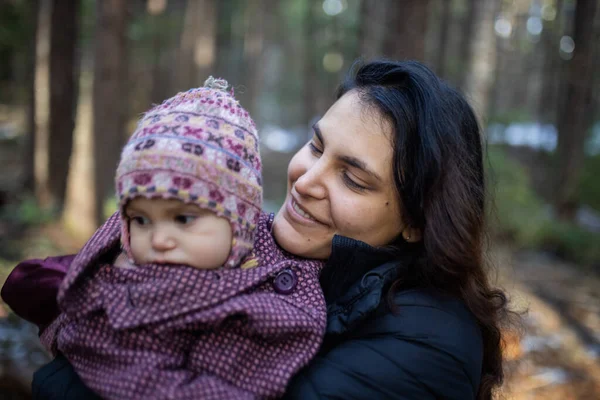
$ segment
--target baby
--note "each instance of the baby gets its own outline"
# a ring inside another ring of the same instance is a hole
[[[262,198],[261,169],[256,128],[251,118],[227,89],[227,82],[210,77],[203,87],[178,94],[145,114],[123,151],[116,175],[116,185],[120,208],[93,236],[70,263],[57,295],[61,313],[41,334],[41,340],[54,354],[66,357],[86,385],[105,399],[222,399],[265,398],[281,396],[290,378],[316,354],[325,331],[326,310],[318,279],[322,262],[295,257],[281,250],[270,235],[272,217],[261,213]],[[17,266],[3,289],[3,296],[19,314],[18,295],[36,296],[22,291]],[[42,263],[36,272],[38,278],[45,273]]]

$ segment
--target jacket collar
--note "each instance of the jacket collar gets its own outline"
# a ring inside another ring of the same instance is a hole
[[[408,244],[402,241],[399,250],[393,251],[382,248],[376,248],[358,240],[336,235],[332,243],[332,253],[321,273],[320,282],[326,299],[328,316],[327,327],[327,334],[341,334],[353,327],[381,305],[384,300],[387,289],[399,276],[401,268],[411,265],[414,258],[413,244]]]
[[[320,281],[328,304],[343,295],[356,282],[365,274],[375,267],[394,260],[394,254],[389,251],[371,246],[361,241],[338,235],[335,235],[332,242],[332,250],[331,255],[322,272]]]

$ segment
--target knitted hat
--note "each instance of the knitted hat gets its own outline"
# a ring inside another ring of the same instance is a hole
[[[116,175],[116,188],[123,220],[122,229],[122,243],[130,259],[129,229],[124,210],[128,201],[136,197],[176,199],[210,210],[230,221],[233,234],[232,250],[225,263],[226,267],[238,266],[243,257],[252,250],[255,230],[262,206],[261,163],[259,154],[257,130],[252,119],[230,92],[226,91],[228,84],[225,80],[215,79],[211,76],[202,87],[178,94],[145,113],[122,152]]]

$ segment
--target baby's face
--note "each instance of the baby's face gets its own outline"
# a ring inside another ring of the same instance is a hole
[[[187,204],[175,199],[150,199],[138,197],[128,203],[125,212],[129,220],[130,240],[131,251],[136,264],[156,263],[161,264],[183,264],[202,269],[213,269],[222,266],[227,259],[231,250],[232,240],[232,233],[231,226],[228,220],[218,216],[214,213],[191,204]]]

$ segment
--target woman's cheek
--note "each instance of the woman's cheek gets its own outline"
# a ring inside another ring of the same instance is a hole
[[[364,217],[363,205],[355,200],[351,195],[339,193],[341,194],[332,199],[331,204],[332,218],[337,228],[338,233],[342,235],[352,237],[350,234],[357,230],[357,226]]]

